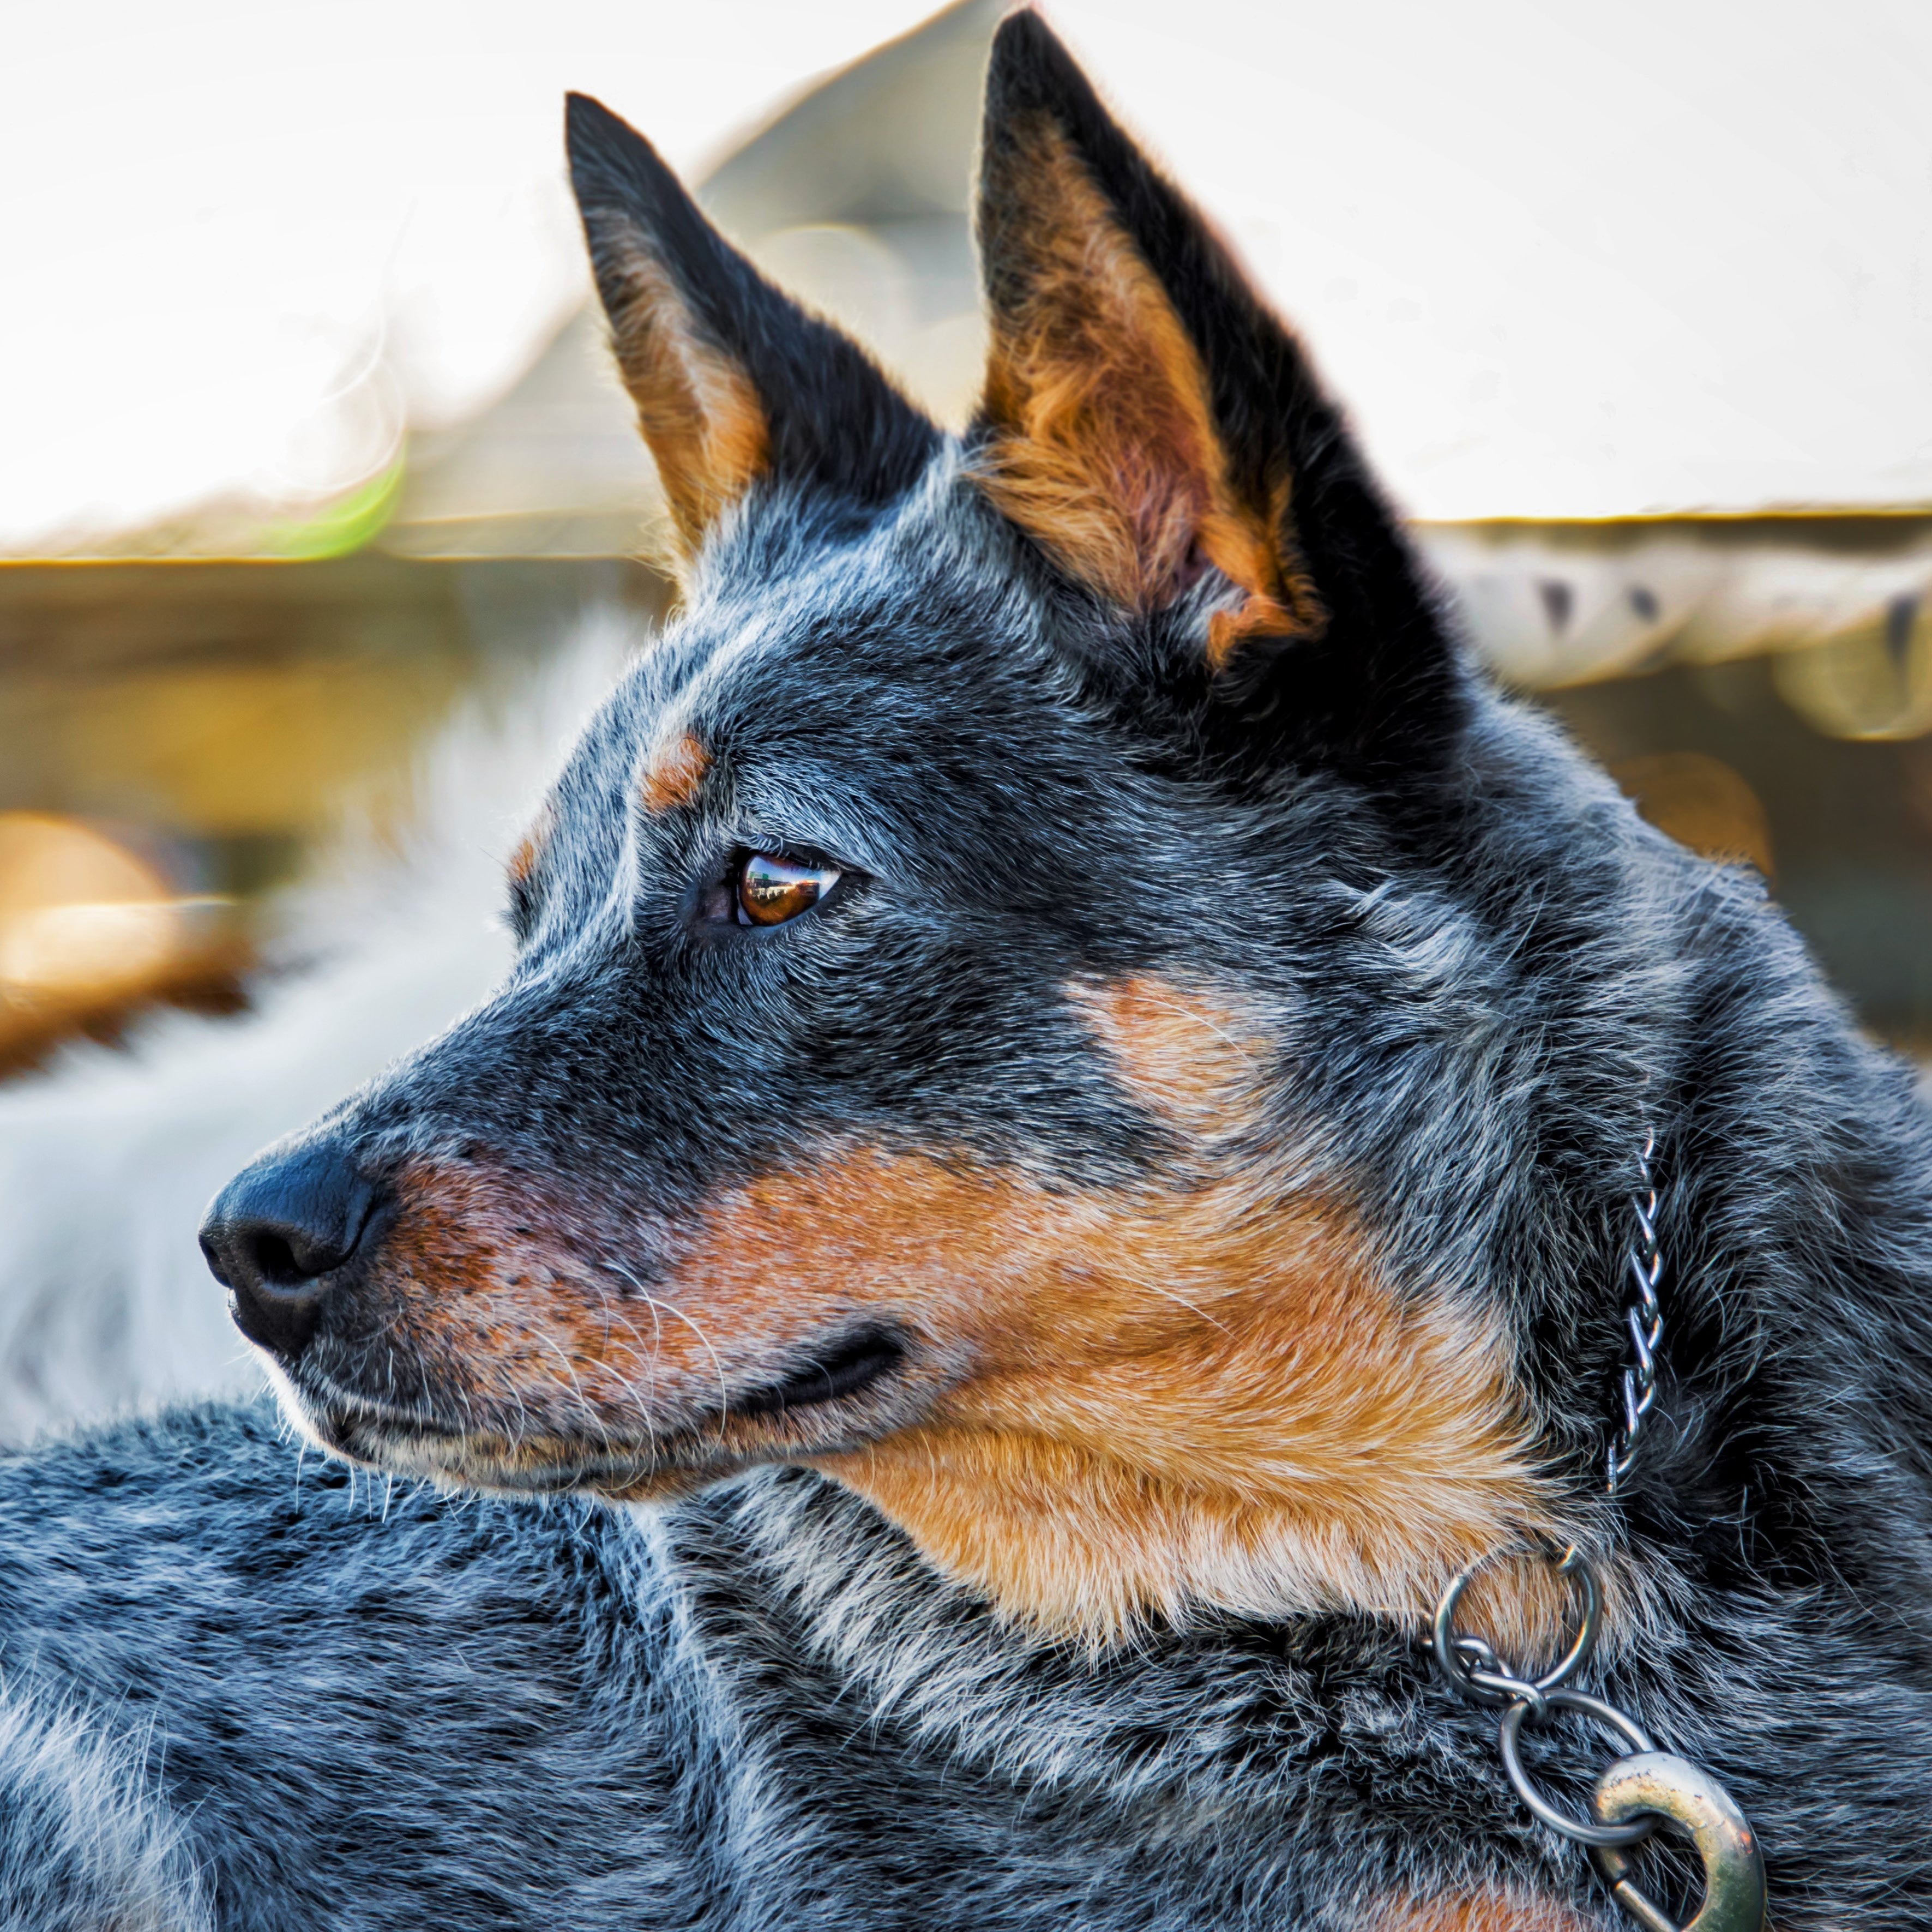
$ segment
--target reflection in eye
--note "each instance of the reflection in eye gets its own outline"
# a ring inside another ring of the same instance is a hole
[[[796,862],[768,852],[748,854],[740,868],[736,889],[737,916],[740,924],[770,926],[784,923],[808,910],[835,886],[841,875],[838,868]]]

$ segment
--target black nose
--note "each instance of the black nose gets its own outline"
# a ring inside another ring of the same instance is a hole
[[[332,1278],[354,1253],[368,1222],[374,1192],[340,1146],[325,1142],[260,1159],[231,1181],[213,1203],[200,1232],[200,1244],[215,1278],[231,1290],[232,1318],[248,1338],[291,1362],[308,1346],[319,1324]]]

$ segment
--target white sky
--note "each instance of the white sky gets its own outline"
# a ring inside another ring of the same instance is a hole
[[[1399,496],[1421,515],[1550,514],[1796,502],[1932,500],[1932,3],[1922,0],[1620,0],[1615,7],[1492,0],[1068,0],[1048,9],[1130,120],[1232,233],[1350,401]],[[500,390],[585,285],[560,169],[560,94],[572,86],[600,94],[692,168],[810,77],[916,22],[929,8],[893,0],[190,0],[35,6],[12,0],[0,33],[0,549],[75,540],[244,488],[273,496],[335,479],[390,441],[398,419],[449,420]],[[351,421],[329,400],[357,383]]]

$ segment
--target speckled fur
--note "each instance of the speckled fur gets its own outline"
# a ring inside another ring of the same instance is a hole
[[[582,110],[578,180],[598,262],[642,233],[692,316],[769,411],[764,472],[728,502],[698,477],[686,520],[703,524],[682,616],[629,674],[574,753],[513,887],[519,960],[496,996],[292,1144],[342,1146],[391,1190],[393,1215],[282,1384],[302,1426],[374,1466],[493,1488],[684,1494],[656,1505],[442,1493],[303,1450],[265,1408],[190,1412],[46,1446],[0,1466],[0,1924],[244,1932],[411,1926],[1147,1932],[1544,1931],[1617,1923],[1580,1853],[1527,1821],[1500,1778],[1490,1718],[1450,1699],[1418,1653],[1413,1604],[1321,1604],[1284,1574],[1275,1610],[1182,1600],[1100,1642],[1060,1640],[948,1579],[851,1490],[804,1466],[887,1440],[972,1372],[970,1343],[899,1309],[904,1360],[876,1388],[738,1421],[705,1407],[718,1390],[758,1390],[851,1311],[790,1290],[704,1308],[710,1360],[668,1322],[646,1379],[609,1337],[690,1280],[707,1211],[854,1145],[1096,1199],[1234,1160],[1258,1200],[1334,1200],[1390,1292],[1466,1311],[1494,1337],[1545,1492],[1621,1580],[1604,1688],[1726,1782],[1761,1832],[1779,1932],[1886,1932],[1932,1918],[1932,1132],[1904,1066],[1862,1040],[1755,878],[1706,865],[1652,830],[1550,725],[1472,674],[1300,352],[1109,122],[1036,19],[1020,16],[994,50],[988,180],[1013,117],[1056,116],[1200,349],[1232,496],[1275,518],[1323,613],[1320,634],[1243,633],[1225,670],[1204,650],[1239,586],[1192,566],[1124,611],[1000,517],[982,485],[984,434],[945,440],[712,238],[637,137]],[[1627,1496],[1603,1501],[1600,1459],[1621,1358],[1622,1204],[1645,1127],[1659,1132],[1670,1339],[1660,1424]],[[1214,986],[1261,1037],[1259,1116],[1226,1126],[1213,1082],[1122,1082],[1093,988]],[[766,839],[838,856],[859,883],[822,912],[743,944],[693,922],[718,854]],[[687,738],[706,754],[690,784],[647,799],[640,761]],[[1566,1733],[1545,1775],[1575,1803],[1594,1746]],[[992,299],[1016,266],[988,232]]]

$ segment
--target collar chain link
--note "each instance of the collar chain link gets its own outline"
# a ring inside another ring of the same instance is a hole
[[[1657,1399],[1658,1354],[1665,1328],[1658,1292],[1664,1264],[1657,1227],[1658,1193],[1650,1160],[1656,1147],[1654,1133],[1647,1130],[1643,1146],[1636,1160],[1640,1185],[1628,1201],[1636,1232],[1624,1253],[1627,1266],[1635,1286],[1635,1298],[1625,1310],[1625,1325],[1631,1342],[1632,1358],[1622,1376],[1623,1420],[1620,1435],[1612,1439],[1607,1456],[1608,1491],[1614,1498],[1635,1466],[1640,1439]]]
[[[1498,1748],[1508,1781],[1529,1810],[1552,1830],[1588,1847],[1621,1910],[1643,1932],[1763,1932],[1766,1891],[1762,1852],[1746,1817],[1715,1780],[1688,1760],[1659,1750],[1635,1720],[1606,1701],[1566,1686],[1589,1660],[1599,1635],[1604,1601],[1600,1582],[1590,1561],[1576,1547],[1541,1552],[1582,1595],[1578,1632],[1560,1661],[1539,1677],[1507,1665],[1485,1640],[1456,1628],[1456,1614],[1465,1588],[1490,1557],[1479,1558],[1453,1580],[1436,1610],[1432,1634],[1435,1667],[1446,1684],[1463,1700],[1502,1708]],[[1648,1130],[1637,1163],[1640,1184],[1629,1201],[1636,1229],[1624,1256],[1635,1293],[1624,1315],[1632,1353],[1622,1377],[1622,1418],[1606,1451],[1608,1492],[1616,1499],[1630,1474],[1658,1396],[1659,1352],[1665,1330],[1658,1292],[1664,1264],[1657,1228],[1658,1196],[1651,1163],[1656,1138]],[[1592,1820],[1575,1819],[1550,1803],[1532,1781],[1521,1759],[1521,1732],[1567,1712],[1618,1736],[1629,1749],[1600,1774],[1592,1797]],[[1666,1824],[1689,1834],[1704,1866],[1704,1902],[1682,1928],[1629,1880],[1631,1849]]]

